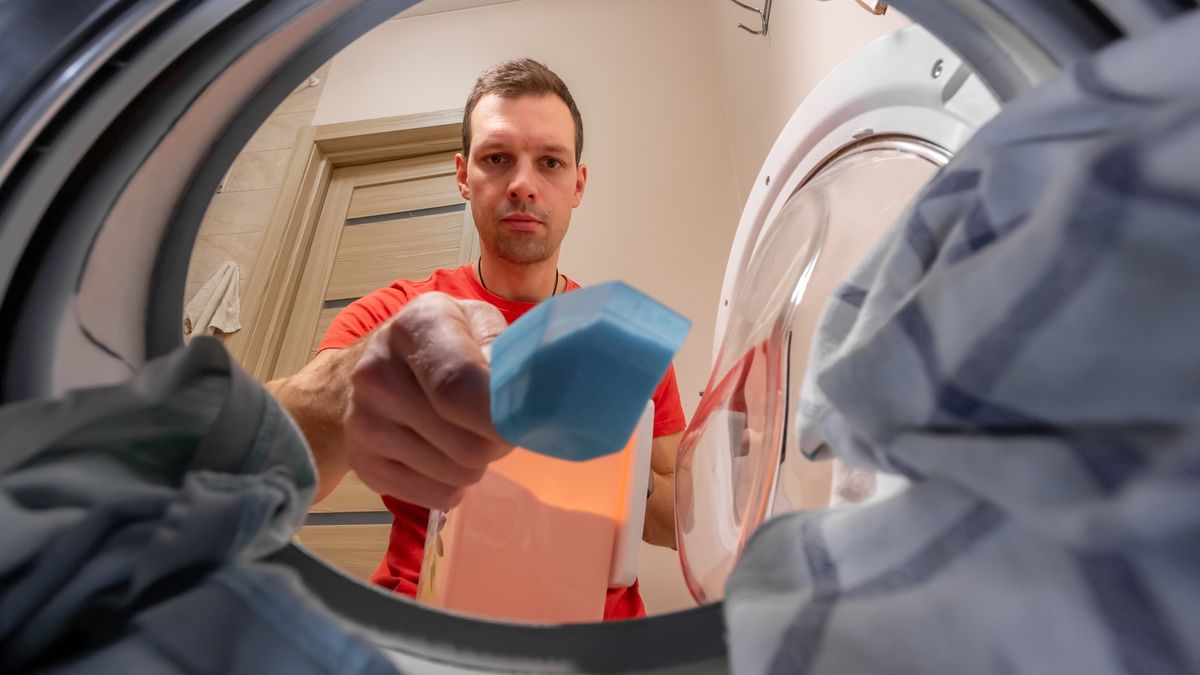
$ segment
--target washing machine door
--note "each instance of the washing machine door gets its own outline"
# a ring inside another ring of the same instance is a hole
[[[829,470],[808,460],[825,450],[810,409],[819,395],[806,380],[818,320],[827,302],[861,303],[860,295],[838,284],[900,215],[931,177],[1000,106],[967,65],[921,27],[910,27],[871,43],[828,75],[797,110],[772,149],[751,194],[731,250],[718,316],[713,371],[700,405],[682,441],[677,466],[676,514],[680,556],[689,588],[698,603],[721,599],[726,581],[750,535],[772,514],[802,508],[829,506]],[[898,480],[883,480],[889,490],[899,486]]]

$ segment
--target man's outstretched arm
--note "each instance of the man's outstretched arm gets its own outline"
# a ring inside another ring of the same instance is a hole
[[[322,351],[300,371],[293,375],[268,382],[265,387],[293,417],[311,447],[318,475],[318,487],[314,502],[320,502],[338,485],[350,468],[343,423],[350,395],[350,375],[371,336],[343,349],[327,349]]]
[[[483,302],[456,300],[438,292],[417,297],[390,320],[349,348],[323,351],[298,374],[268,383],[267,387],[294,417],[311,446],[319,475],[317,501],[329,494],[351,468],[373,491],[430,508],[449,508],[460,502],[465,488],[481,479],[487,465],[511,451],[495,430],[490,417],[489,366],[482,350],[507,325],[498,310]]]

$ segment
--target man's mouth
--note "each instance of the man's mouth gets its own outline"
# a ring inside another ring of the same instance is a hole
[[[535,231],[541,224],[540,220],[528,214],[512,214],[502,218],[501,221],[511,229],[519,231]]]

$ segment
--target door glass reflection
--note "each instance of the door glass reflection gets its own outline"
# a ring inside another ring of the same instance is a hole
[[[822,444],[813,424],[796,433],[797,399],[809,369],[809,356],[821,311],[848,272],[866,255],[946,157],[935,148],[909,139],[875,139],[847,148],[830,159],[789,200],[761,236],[740,275],[725,336],[710,381],[694,419],[682,441],[677,469],[677,522],[686,581],[698,602],[721,599],[726,579],[748,537],[770,514],[802,508],[823,508],[831,503],[830,464],[810,461],[798,450]]]

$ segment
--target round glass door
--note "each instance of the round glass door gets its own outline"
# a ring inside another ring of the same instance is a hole
[[[679,551],[688,587],[698,603],[722,599],[726,581],[748,537],[773,513],[804,508],[825,508],[829,502],[829,462],[813,462],[798,450],[819,447],[820,437],[798,438],[795,422],[798,396],[808,369],[809,353],[822,310],[851,268],[863,258],[949,156],[945,151],[919,139],[892,136],[868,138],[842,148],[817,167],[786,202],[775,219],[766,227],[741,271],[724,338],[701,403],[681,443],[676,472]]]

